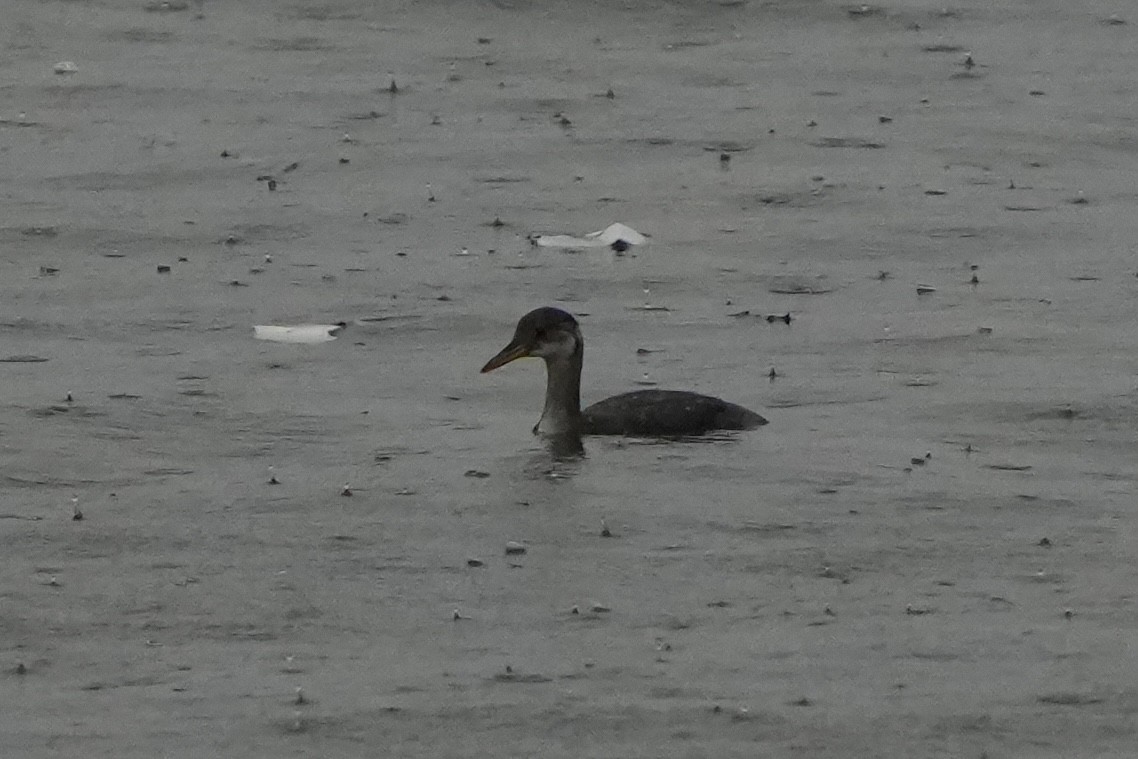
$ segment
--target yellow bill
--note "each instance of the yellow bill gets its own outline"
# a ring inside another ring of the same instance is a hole
[[[530,356],[529,348],[524,345],[514,342],[512,342],[484,365],[481,370],[481,373],[486,373],[494,370],[517,359]]]

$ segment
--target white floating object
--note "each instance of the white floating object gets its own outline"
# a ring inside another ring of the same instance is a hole
[[[53,70],[56,75],[65,75],[77,73],[79,69],[76,63],[72,61],[62,61],[54,65]]]
[[[254,337],[258,339],[279,342],[311,344],[333,341],[343,328],[343,324],[305,324],[289,326],[261,325],[254,326]]]
[[[634,229],[622,223],[617,222],[602,230],[585,235],[587,238],[599,240],[602,244],[609,245],[618,240],[622,240],[632,245],[638,245],[643,244],[647,241],[646,237]]]
[[[536,245],[544,247],[573,248],[581,248],[604,247],[612,245],[619,240],[631,245],[641,245],[648,241],[646,237],[634,229],[622,223],[617,222],[604,229],[587,234],[582,237],[576,237],[569,235],[539,235],[532,238]]]

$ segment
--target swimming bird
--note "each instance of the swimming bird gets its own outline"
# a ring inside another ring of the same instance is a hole
[[[577,320],[568,312],[552,307],[541,307],[521,317],[510,343],[484,365],[480,371],[484,374],[522,357],[537,357],[546,361],[547,387],[543,413],[533,432],[550,436],[613,435],[652,437],[694,436],[721,430],[746,430],[767,424],[767,420],[749,409],[717,398],[686,391],[662,390],[640,390],[611,397],[580,410],[580,383],[583,364],[584,341]]]

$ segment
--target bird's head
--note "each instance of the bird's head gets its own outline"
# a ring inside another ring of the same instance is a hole
[[[583,350],[583,339],[576,319],[566,311],[551,307],[542,307],[529,312],[519,320],[513,337],[510,343],[484,365],[480,372],[487,373],[517,359],[525,357],[538,357],[550,361],[568,360]]]

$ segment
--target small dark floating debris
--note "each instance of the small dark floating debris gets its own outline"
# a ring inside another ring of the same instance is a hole
[[[508,683],[522,683],[531,684],[552,682],[552,678],[548,676],[535,673],[527,674],[521,674],[513,672],[506,672],[495,675],[493,679],[497,682]]]
[[[33,355],[21,354],[0,358],[0,363],[39,363],[48,361],[48,358]]]
[[[1100,697],[1086,694],[1082,694],[1071,692],[1059,692],[1057,693],[1045,694],[1037,698],[1039,703],[1068,706],[1082,706],[1102,703],[1104,699]]]
[[[477,478],[481,479],[490,477],[490,473],[481,470],[471,469],[464,472],[464,476],[470,478]]]
[[[160,467],[146,470],[142,473],[148,476],[183,476],[193,474],[195,470],[175,467]]]
[[[526,176],[517,176],[495,175],[482,178],[478,178],[474,181],[487,184],[499,184],[522,183],[531,181],[531,178]]]
[[[289,173],[297,169],[300,163],[296,162],[293,162],[288,165],[282,169],[282,173]]]
[[[351,120],[372,120],[380,118],[387,115],[374,110],[363,113],[350,114],[347,118]]]
[[[1030,471],[1033,467],[1029,465],[999,464],[989,464],[985,467],[997,471],[1004,471],[1021,472]]]
[[[797,282],[779,282],[768,287],[768,291],[775,294],[806,295],[820,295],[827,294],[833,291],[831,288],[820,285],[815,285]]]
[[[823,137],[809,143],[812,147],[827,148],[879,149],[886,147],[884,143],[860,138],[834,137]]]
[[[157,265],[157,273],[162,274],[171,272],[171,267],[168,265]]]

